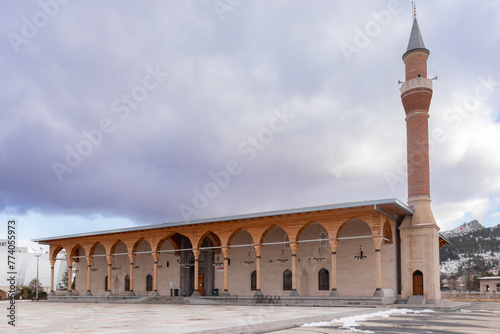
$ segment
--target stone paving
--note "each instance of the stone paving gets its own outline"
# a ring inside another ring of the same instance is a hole
[[[500,334],[500,302],[473,302],[470,306],[457,310],[445,310],[441,309],[404,311],[404,309],[391,309],[396,313],[390,314],[383,314],[388,310],[372,310],[371,317],[369,313],[356,317],[335,318],[338,322],[328,324],[319,322],[316,327],[301,327],[271,332],[275,334],[306,334],[323,333],[323,334],[356,332],[365,333],[390,334],[401,333],[413,333],[417,334],[430,333],[456,334],[460,333],[475,334],[487,333],[494,334]]]
[[[369,309],[318,307],[247,306],[207,305],[128,304],[82,303],[60,303],[46,302],[16,301],[16,327],[8,326],[7,310],[8,302],[0,302],[0,309],[4,310],[1,318],[0,333],[166,333],[170,334],[193,333],[261,333],[282,328],[288,328],[294,325],[298,326],[308,321],[317,321],[337,316],[341,316],[357,312],[365,312]]]
[[[86,304],[16,301],[16,327],[8,326],[8,302],[0,302],[1,316],[0,333],[165,333],[169,334],[196,333],[212,334],[219,333],[265,333],[288,334],[325,333],[346,333],[350,332],[377,333],[500,333],[500,303],[488,302],[474,303],[460,310],[442,309],[435,309],[431,311],[408,307],[404,308],[388,307],[369,308],[353,307],[293,307],[271,306],[182,305],[148,304]],[[320,321],[324,322],[316,327],[292,327]],[[334,319],[343,319],[342,322],[329,322]]]

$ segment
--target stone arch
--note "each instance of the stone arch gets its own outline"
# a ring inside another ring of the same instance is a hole
[[[365,221],[356,217],[344,222],[339,229],[337,233],[338,245],[336,251],[336,261],[337,287],[339,295],[356,297],[365,296],[372,296],[377,286],[375,245],[373,241],[372,229],[370,225]]]
[[[251,233],[245,229],[241,228],[238,228],[232,232],[228,239],[227,245],[229,246],[231,245],[234,238],[239,232],[243,231],[249,234],[252,240],[252,243],[255,244],[255,242]]]
[[[124,243],[121,239],[117,239],[111,246],[109,252],[110,255],[114,255],[116,249],[119,244],[122,243],[124,244],[127,251],[128,253],[128,248],[125,242]]]
[[[212,243],[214,247],[221,247],[222,245],[221,241],[218,235],[211,231],[207,231],[199,238],[196,245],[197,246],[196,248],[198,249],[202,247],[202,244],[205,239],[205,238],[209,238]]]
[[[70,253],[70,256],[73,260],[73,269],[74,277],[72,280],[72,286],[74,286],[73,291],[77,291],[79,295],[86,291],[87,283],[87,267],[89,263],[87,263],[87,256],[85,247],[78,243],[74,245]]]
[[[310,221],[302,226],[297,235],[297,246],[296,255],[297,261],[296,265],[297,275],[297,281],[296,285],[297,291],[300,296],[312,296],[325,295],[325,292],[319,289],[318,278],[315,274],[325,267],[331,268],[331,246],[329,242],[329,236],[328,231],[323,224],[314,221]],[[321,242],[319,239],[323,239]]]
[[[105,281],[107,282],[106,278],[108,274],[108,263],[106,255],[106,249],[102,243],[97,240],[90,248],[88,255],[92,257],[91,265],[92,269],[91,284],[92,295],[104,295],[106,291]]]
[[[321,223],[319,223],[315,221],[309,221],[300,228],[296,235],[296,239],[295,240],[299,241],[303,231],[312,224],[317,224],[321,226],[324,230],[326,233],[327,237],[329,237],[328,231],[326,227]]]
[[[278,228],[282,230],[290,237],[289,233],[281,226],[276,224],[271,224],[273,225],[268,226],[262,233],[259,240],[259,244],[261,244],[265,241],[264,240],[270,231],[274,228]]]
[[[156,252],[160,251],[162,246],[164,242],[168,240],[172,245],[174,249],[179,249],[179,244],[175,242],[172,238],[177,233],[173,232],[168,234],[167,235],[159,240],[156,245],[155,250]]]
[[[89,254],[87,255],[92,256],[93,256],[95,252],[95,249],[100,245],[102,244],[98,241],[97,241],[90,247]]]
[[[54,260],[58,257],[57,256],[61,250],[65,250],[66,252],[67,254],[67,252],[64,248],[63,246],[59,245],[57,246],[52,250],[50,255],[50,259]]]
[[[229,263],[232,268],[237,268],[237,270],[233,270],[229,269],[228,278],[228,283],[229,291],[235,291],[239,295],[251,295],[253,290],[252,289],[252,272],[256,270],[256,252],[254,246],[254,238],[248,230],[241,228],[237,228],[232,233],[228,239],[227,244],[229,247],[228,257],[230,262]],[[254,285],[256,282],[256,275],[254,278]]]
[[[370,223],[360,218],[356,217],[351,217],[343,222],[338,228],[336,234],[336,238],[337,240],[340,236],[340,232],[341,233],[345,226],[353,221],[358,220],[364,222],[370,229],[371,235],[373,235],[373,229]]]
[[[84,250],[83,251],[85,254],[85,250],[83,246],[79,243],[78,243],[74,245],[69,253],[69,254],[68,258],[73,259],[74,262],[79,263],[80,261],[80,256],[82,256],[80,253],[80,248]],[[86,254],[82,255],[85,256],[85,255]]]
[[[131,250],[129,251],[134,254],[137,252],[137,249],[141,242],[144,240],[150,244],[151,245],[147,239],[143,237],[141,237],[137,239],[133,245]]]
[[[147,238],[141,237],[133,244],[132,250],[135,255],[134,266],[134,293],[141,295],[143,294],[147,294],[146,287],[146,279],[147,275],[154,275],[154,259],[152,253],[154,250],[153,246]]]

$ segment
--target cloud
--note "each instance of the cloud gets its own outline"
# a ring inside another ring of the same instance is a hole
[[[175,1],[134,3],[86,1],[68,3],[15,54],[7,37],[0,41],[0,65],[4,70],[0,84],[0,210],[24,217],[34,211],[45,217],[59,216],[86,219],[96,214],[105,219],[123,219],[138,225],[183,220],[179,205],[192,203],[195,188],[202,189],[210,180],[210,173],[224,169],[229,160],[238,160],[244,168],[196,218],[350,201],[393,197],[406,199],[405,160],[405,122],[397,82],[404,79],[402,57],[411,27],[406,4],[383,26],[348,60],[339,45],[353,42],[389,5],[384,2],[368,6],[345,1],[287,2],[245,2],[226,13],[222,22],[210,1]],[[497,85],[488,98],[481,100],[474,112],[466,112],[457,127],[446,115],[476,93],[480,77],[500,81],[495,72],[497,61],[494,51],[498,4],[434,3],[419,8],[419,22],[426,45],[430,49],[429,76],[438,75],[431,107],[430,130],[441,129],[447,140],[437,139],[431,159],[431,185],[434,211],[443,228],[458,223],[466,211],[484,219],[500,205],[490,200],[499,195],[499,160],[495,153],[498,139],[499,94]],[[250,163],[238,152],[238,146],[267,127],[274,110],[286,110],[297,116],[283,131],[277,132]],[[0,16],[0,35],[22,32],[23,17],[30,18],[41,8],[36,4],[9,3]],[[86,134],[100,128],[105,118],[115,127],[73,167],[67,165],[68,149],[85,149]],[[169,73],[156,88],[139,95],[150,67]],[[72,168],[60,182],[53,168],[54,161]],[[399,177],[392,185],[385,178],[387,171]]]

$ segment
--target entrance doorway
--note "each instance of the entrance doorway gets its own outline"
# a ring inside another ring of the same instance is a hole
[[[418,270],[413,273],[413,295],[423,295],[423,273],[420,271]]]
[[[201,296],[204,296],[204,273],[200,273],[198,276],[198,291]]]

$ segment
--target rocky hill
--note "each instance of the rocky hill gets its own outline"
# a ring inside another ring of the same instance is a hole
[[[500,224],[495,227],[486,228],[480,224],[477,220],[473,220],[458,227],[452,230],[442,232],[440,233],[450,241],[450,245],[446,245],[441,248],[440,252],[441,274],[445,276],[458,275],[462,275],[463,270],[474,272],[479,274],[493,269],[498,271],[500,268]]]
[[[454,229],[441,232],[441,234],[447,238],[450,238],[458,236],[462,236],[477,231],[484,229],[486,228],[480,224],[478,220],[472,220],[471,222],[465,223]]]

